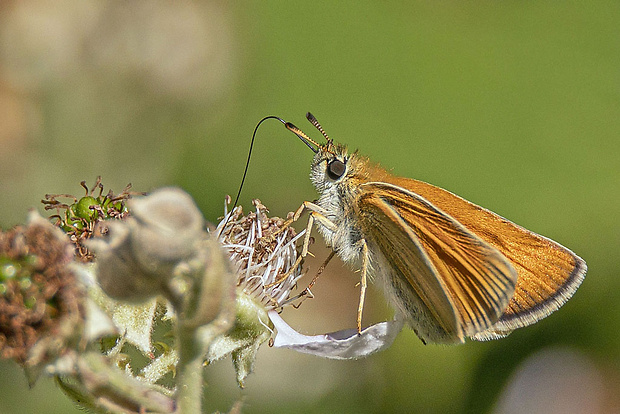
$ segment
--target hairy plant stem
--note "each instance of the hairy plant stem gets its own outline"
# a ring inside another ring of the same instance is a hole
[[[178,380],[177,385],[177,413],[201,413],[204,360],[210,346],[217,337],[229,331],[235,323],[235,275],[232,271],[229,261],[216,239],[209,238],[204,241],[203,250],[205,256],[203,263],[208,263],[207,267],[200,267],[203,276],[194,279],[198,282],[179,308],[183,310],[178,313],[177,335],[179,358],[177,369]]]
[[[179,345],[179,361],[177,367],[178,382],[177,383],[177,413],[201,413],[201,409],[203,385],[203,362],[204,358],[201,352],[197,352],[195,341],[183,341]],[[183,334],[179,334],[178,338],[183,337]]]

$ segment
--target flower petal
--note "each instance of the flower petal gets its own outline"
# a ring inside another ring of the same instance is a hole
[[[392,321],[382,322],[368,327],[358,334],[356,329],[345,330],[326,334],[310,336],[302,335],[289,326],[280,316],[277,312],[272,310],[268,314],[277,331],[273,346],[277,348],[286,348],[331,359],[354,359],[364,357],[389,347],[404,325],[404,320],[397,318]]]

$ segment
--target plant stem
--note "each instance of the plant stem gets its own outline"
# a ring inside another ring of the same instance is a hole
[[[201,413],[203,378],[203,362],[204,358],[201,353],[196,351],[192,341],[181,341],[179,349],[179,361],[177,367],[177,373],[178,377],[177,384],[177,413],[186,414]],[[183,338],[180,334],[177,338]]]

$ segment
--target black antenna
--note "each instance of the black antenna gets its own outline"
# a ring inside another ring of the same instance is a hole
[[[237,195],[233,204],[233,208],[236,206],[241,194],[242,188],[244,184],[249,166],[250,160],[255,139],[257,131],[260,125],[265,121],[269,119],[276,119],[282,123],[286,126],[287,122],[280,118],[276,116],[267,116],[260,120],[256,126],[253,133],[251,141],[247,159],[243,175],[239,188]]]
[[[269,119],[275,119],[283,123],[285,127],[299,137],[301,141],[305,143],[314,153],[317,153],[320,146],[293,124],[285,121],[279,117],[275,116],[267,116],[260,120],[256,126],[253,133],[246,163],[242,179],[240,184],[239,189],[233,204],[233,209],[237,205],[247,174],[251,157],[253,147],[257,131],[260,125],[265,121]],[[225,226],[232,215],[231,213],[223,226]],[[316,145],[315,149],[312,145]]]

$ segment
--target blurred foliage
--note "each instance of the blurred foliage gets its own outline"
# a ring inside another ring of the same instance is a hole
[[[503,340],[452,347],[423,346],[411,331],[403,332],[390,350],[363,361],[329,362],[283,350],[262,349],[245,391],[237,391],[230,361],[218,362],[208,370],[207,408],[227,410],[237,398],[245,397],[244,412],[425,412],[458,413],[491,411],[521,363],[540,350],[560,345],[583,355],[604,377],[603,405],[592,402],[592,413],[618,406],[617,387],[620,382],[620,285],[617,252],[620,247],[620,24],[620,3],[612,1],[572,2],[440,2],[408,1],[306,2],[290,1],[147,3],[46,2],[32,0],[0,4],[0,224],[5,228],[24,221],[27,209],[36,206],[46,193],[76,192],[78,182],[101,175],[109,186],[119,192],[130,180],[137,192],[177,184],[191,193],[211,222],[223,213],[224,195],[237,192],[253,127],[265,115],[279,115],[317,137],[316,131],[304,121],[304,112],[312,110],[330,136],[355,148],[399,174],[439,185],[571,248],[588,262],[588,277],[573,299],[554,315]],[[255,196],[280,217],[316,195],[307,178],[311,153],[277,122],[260,127],[241,203],[248,207]],[[357,299],[356,278],[336,264],[317,283],[315,298],[289,317],[309,333],[353,326]],[[20,371],[3,363],[0,412],[70,412],[67,399],[44,382],[30,392]],[[389,316],[380,294],[372,296],[366,309],[369,320]]]

